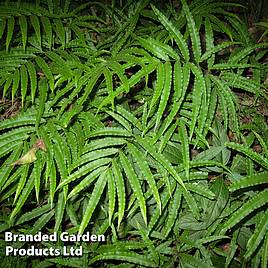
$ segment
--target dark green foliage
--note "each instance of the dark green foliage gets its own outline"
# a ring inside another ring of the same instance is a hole
[[[65,267],[211,267],[234,267],[266,267],[268,242],[267,190],[268,176],[268,130],[263,117],[254,117],[249,125],[242,120],[243,111],[240,96],[244,94],[253,99],[267,105],[267,43],[263,42],[256,44],[245,24],[234,11],[243,7],[235,2],[201,1],[171,1],[162,5],[155,1],[113,1],[107,5],[103,2],[45,1],[0,1],[0,90],[2,99],[12,104],[19,100],[21,107],[14,117],[4,112],[0,127],[0,199],[1,205],[0,230],[18,233],[57,232],[105,234],[107,243],[82,243],[85,255],[81,258],[7,258],[2,251],[3,266],[12,267],[17,260],[21,266],[52,267],[56,264]],[[41,247],[56,246],[43,242]],[[256,144],[262,149],[256,150]]]

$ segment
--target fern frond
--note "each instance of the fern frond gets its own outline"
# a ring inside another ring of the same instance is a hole
[[[118,199],[118,229],[120,225],[124,216],[126,204],[126,194],[123,176],[119,166],[117,162],[114,160],[113,159],[112,165],[113,177],[115,178],[116,188]]]
[[[106,172],[105,172],[101,174],[95,185],[89,200],[87,206],[86,210],[82,219],[82,221],[79,227],[79,233],[82,234],[87,226],[91,218],[92,214],[96,208],[97,205],[103,192],[107,182]]]
[[[156,184],[155,180],[147,162],[147,160],[134,145],[130,144],[128,144],[128,148],[130,152],[133,156],[139,167],[145,179],[148,183],[152,192],[156,202],[158,205],[160,212],[161,210],[161,202],[160,197]]]
[[[242,178],[238,180],[233,182],[229,188],[230,191],[234,191],[239,190],[244,188],[267,183],[267,177],[268,173],[266,172],[262,172],[260,173],[259,173],[247,176]]]
[[[136,139],[139,144],[157,161],[171,174],[178,183],[182,185],[184,189],[186,189],[184,184],[181,178],[174,169],[168,160],[161,154],[157,153],[151,145],[146,142],[145,141],[143,138],[136,136]]]
[[[169,61],[164,64],[164,77],[165,77],[162,91],[158,109],[156,115],[156,120],[155,129],[159,127],[158,126],[162,117],[164,112],[167,105],[171,90],[172,74],[172,67]],[[163,78],[158,78],[161,79]]]
[[[177,217],[181,202],[181,196],[182,198],[181,192],[177,188],[174,193],[173,197],[170,201],[168,217],[167,216],[167,221],[164,227],[164,238],[166,238],[169,234],[172,229]]]
[[[141,211],[145,224],[147,225],[146,205],[144,197],[139,180],[132,167],[130,162],[126,156],[122,153],[120,151],[119,155],[120,157],[120,161],[123,168],[130,183],[133,190],[134,194],[138,201]]]
[[[199,33],[196,27],[194,19],[185,0],[181,0],[182,4],[183,10],[185,14],[187,22],[187,26],[189,30],[191,38],[191,42],[192,42],[194,58],[196,63],[199,63],[201,55],[201,45],[200,40]]]
[[[35,182],[35,178],[33,174],[32,172],[28,179],[26,184],[21,194],[16,203],[16,205],[11,214],[10,217],[11,220],[18,214],[22,207],[25,203],[27,200],[27,199],[32,191],[34,187]]]
[[[190,133],[189,137],[191,140],[194,132],[194,128],[197,122],[198,117],[202,102],[203,94],[204,94],[206,90],[206,86],[204,78],[202,73],[195,65],[191,64],[190,67],[192,71],[195,76],[195,80],[192,97],[193,104],[192,105],[192,119],[190,129]]]
[[[147,50],[159,58],[165,61],[169,60],[169,56],[170,57],[175,60],[178,60],[178,55],[171,47],[166,44],[163,44],[163,43],[159,41],[149,37],[150,38],[138,38],[139,43]]]
[[[225,146],[238,151],[244,154],[260,165],[266,169],[268,169],[268,160],[261,155],[248,148],[245,146],[238,144],[237,144],[233,142],[228,142],[230,143],[226,143]]]
[[[248,259],[251,256],[262,241],[265,236],[266,233],[267,235],[268,223],[268,211],[266,211],[262,216],[259,223],[257,225],[255,230],[253,234],[248,241],[247,246],[247,251],[245,255],[244,254],[244,258]]]
[[[185,61],[189,61],[189,51],[186,43],[181,32],[177,29],[176,28],[171,21],[169,21],[167,17],[159,11],[156,7],[152,6],[152,8],[154,12],[160,21],[166,29],[177,44]]]
[[[263,206],[267,203],[268,197],[268,190],[265,190],[255,195],[243,205],[235,212],[232,215],[223,226],[221,233],[225,233],[226,231],[234,226],[239,223],[239,222],[253,211]]]

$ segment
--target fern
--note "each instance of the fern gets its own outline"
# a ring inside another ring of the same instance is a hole
[[[0,5],[0,89],[1,93],[0,110],[0,187],[1,197],[0,230],[31,234],[56,232],[104,234],[107,240],[103,243],[76,243],[83,248],[83,258],[69,258],[55,257],[42,260],[38,255],[31,258],[8,258],[0,252],[4,266],[18,265],[61,266],[79,267],[86,266],[176,267],[187,266],[216,267],[219,262],[229,266],[266,266],[267,258],[267,136],[265,131],[266,71],[265,57],[268,43],[262,42],[256,43],[248,32],[246,24],[233,10],[244,7],[239,4],[208,0],[182,1],[151,5],[149,1],[114,1],[110,3],[42,0],[32,3],[28,1],[2,1]],[[255,102],[246,108],[240,101],[244,97],[253,97]],[[60,247],[65,243],[42,242],[38,247]],[[251,124],[244,124],[244,114],[250,115]],[[21,248],[25,243],[16,243],[14,247]]]

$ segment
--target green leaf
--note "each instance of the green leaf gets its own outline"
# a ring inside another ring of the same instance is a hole
[[[41,20],[44,30],[45,31],[48,43],[48,48],[51,49],[52,45],[52,26],[50,21],[48,17],[44,16],[41,16]]]
[[[160,197],[156,183],[152,173],[147,162],[147,160],[145,156],[140,152],[138,148],[131,144],[128,144],[128,148],[130,152],[133,156],[139,167],[145,179],[148,183],[153,194],[155,200],[158,205],[160,212],[161,210],[161,202]]]
[[[15,22],[15,20],[13,16],[9,18],[8,17],[7,24],[7,29],[6,44],[6,51],[8,51],[9,47],[13,34]]]
[[[210,190],[207,188],[203,186],[198,184],[199,183],[187,183],[186,185],[187,189],[191,191],[192,192],[196,193],[209,199],[213,199],[215,198],[215,194]]]
[[[180,120],[179,123],[179,138],[182,146],[182,150],[183,164],[185,168],[186,177],[187,179],[189,178],[190,162],[189,142],[187,131],[187,130],[184,123]]]
[[[64,193],[64,191],[61,191],[58,195],[58,200],[56,208],[55,217],[55,223],[54,232],[58,232],[58,231],[60,227],[62,222],[65,209],[66,201]]]
[[[112,173],[110,169],[108,170],[107,171],[108,190],[108,198],[109,202],[108,207],[109,223],[111,226],[112,220],[112,219],[115,207],[115,200],[116,194],[115,185],[115,181]]]
[[[199,113],[202,103],[203,95],[206,90],[206,86],[202,71],[194,65],[192,64],[191,63],[190,67],[192,71],[195,76],[195,81],[193,89],[192,97],[193,101],[192,106],[193,106],[192,111],[192,118],[190,128],[190,138],[191,140],[194,132],[194,130],[195,126],[197,122],[199,115],[200,117]]]
[[[192,194],[191,194],[186,190],[183,188],[181,190],[183,194],[183,196],[185,199],[187,203],[187,204],[189,207],[195,218],[198,220],[200,219],[200,215],[198,206],[195,199]]]
[[[88,225],[93,213],[97,206],[99,202],[101,196],[103,192],[107,182],[106,172],[104,172],[99,178],[95,184],[95,185],[89,200],[87,206],[86,210],[83,216],[82,221],[79,227],[79,234],[83,234],[84,231],[87,226]]]
[[[163,43],[150,37],[144,38],[138,37],[138,40],[141,45],[146,49],[157,57],[165,61],[168,61],[170,57],[176,60],[178,60],[179,56],[172,48],[166,44]]]
[[[121,223],[124,216],[125,209],[126,203],[126,193],[125,189],[124,180],[120,169],[119,166],[116,161],[113,160],[112,164],[113,176],[115,178],[116,188],[118,199],[118,229]]]
[[[27,92],[28,82],[28,76],[27,71],[25,65],[22,65],[20,69],[21,79],[20,78],[21,82],[21,91],[22,103],[22,107],[24,104],[24,100]]]
[[[66,43],[65,34],[66,31],[65,30],[62,22],[61,19],[53,19],[53,20],[55,27],[55,31],[64,49]]]
[[[179,189],[177,188],[174,193],[172,199],[170,200],[170,204],[167,218],[166,223],[164,227],[164,238],[168,238],[167,237],[172,229],[175,222],[177,218],[180,206],[181,200],[181,191],[177,190]]]
[[[41,48],[41,36],[40,25],[39,18],[35,15],[32,14],[30,17],[30,20],[35,32],[35,36],[37,37],[39,47]]]
[[[5,31],[6,25],[6,19],[2,18],[1,17],[0,24],[0,39],[1,39]]]
[[[233,182],[230,186],[229,189],[229,191],[234,192],[234,191],[249,187],[261,184],[264,184],[268,182],[268,172],[260,172],[262,173],[253,174],[239,179],[234,181]]]
[[[249,258],[254,252],[258,246],[264,238],[266,233],[267,233],[268,227],[268,209],[262,216],[259,223],[257,223],[257,225],[255,229],[253,234],[248,241],[247,246],[247,250],[244,256],[244,258],[249,259]]]
[[[181,264],[184,268],[187,264],[188,267],[199,267],[206,268],[210,268],[212,267],[205,263],[204,262],[204,261],[194,256],[188,255],[190,254],[180,253],[179,256],[181,260]]]
[[[48,212],[47,213],[42,215],[34,224],[32,229],[28,232],[31,234],[35,234],[41,230],[42,230],[42,229],[50,220],[54,215],[55,213],[53,209],[52,211]]]
[[[263,268],[267,267],[268,259],[268,232],[266,232],[266,236],[265,234],[263,249],[262,258],[261,268]]]
[[[156,116],[156,121],[155,128],[157,128],[164,113],[165,109],[167,105],[171,90],[172,74],[172,67],[169,61],[165,63],[164,66],[165,77],[163,91],[162,89],[160,101]]]
[[[185,0],[181,0],[182,2],[183,10],[185,14],[187,22],[187,26],[189,30],[191,38],[191,42],[192,42],[194,58],[196,63],[199,63],[201,55],[201,47],[199,33],[196,27],[195,22],[187,4]]]
[[[162,13],[154,6],[152,4],[152,8],[154,12],[160,21],[166,29],[177,44],[180,50],[185,61],[189,61],[189,51],[186,43],[181,32],[177,29],[176,28],[171,21],[169,21],[167,17]]]
[[[141,211],[145,224],[147,225],[146,205],[145,200],[140,183],[138,178],[128,158],[121,152],[119,153],[120,159],[120,161],[123,168],[129,181],[134,194],[138,201]]]
[[[38,112],[36,118],[36,126],[35,124],[36,129],[37,129],[40,123],[44,112],[46,99],[47,95],[47,81],[46,79],[42,79],[40,80],[39,81],[39,107]]]
[[[52,91],[54,90],[54,78],[51,71],[49,67],[43,58],[42,58],[38,56],[38,57],[35,58],[36,62],[41,69],[44,73],[46,77],[49,81],[49,84]]]
[[[132,134],[122,128],[112,127],[108,127],[100,129],[91,132],[88,137],[92,137],[107,136],[119,136],[130,137],[131,135]]]
[[[156,84],[153,96],[151,99],[150,107],[149,110],[149,114],[150,114],[153,108],[158,101],[160,97],[164,86],[165,76],[164,69],[164,65],[161,63],[160,62],[157,66],[156,73]]]
[[[156,152],[148,142],[144,139],[140,137],[136,136],[136,139],[139,144],[150,154],[151,154],[153,158],[161,164],[172,176],[176,179],[178,183],[182,185],[185,190],[186,190],[185,186],[181,178],[177,173],[170,163],[163,155]]]
[[[255,195],[243,205],[236,211],[235,211],[223,226],[221,233],[225,233],[226,231],[234,226],[253,211],[260,207],[261,207],[267,203],[268,201],[268,190],[265,190]]]
[[[32,172],[33,172],[35,179],[35,187],[36,199],[39,204],[39,196],[41,180],[41,175],[43,168],[44,161],[43,163],[41,157],[36,160],[38,161],[36,161]]]
[[[11,220],[19,213],[22,207],[25,203],[31,192],[34,187],[35,178],[34,177],[32,172],[28,179],[27,183],[23,190],[21,195],[16,204],[16,205],[11,214],[10,217]]]
[[[93,170],[97,168],[105,165],[110,163],[112,159],[110,158],[102,158],[91,162],[79,168],[78,170],[71,174],[57,186],[58,189],[83,176],[87,174]]]
[[[90,186],[95,179],[98,178],[101,173],[101,172],[105,172],[107,169],[107,167],[105,165],[104,167],[100,167],[89,173],[79,184],[75,186],[69,194],[68,197],[69,200],[71,198],[83,190],[87,187]]]
[[[235,150],[246,155],[247,156],[251,159],[259,164],[265,168],[268,169],[268,160],[258,153],[257,153],[252,150],[248,148],[243,145],[232,142],[228,142],[230,143],[225,143],[225,146]]]
[[[223,267],[228,268],[231,262],[234,258],[236,252],[238,248],[237,242],[237,238],[239,233],[239,230],[236,230],[234,233],[234,234],[231,240],[230,247],[230,252],[229,250],[228,255],[225,262],[225,266]]]
[[[95,256],[97,257],[92,258],[89,264],[92,264],[100,260],[113,260],[124,261],[128,262],[147,267],[158,267],[155,263],[148,259],[148,256],[144,256],[131,251],[114,250],[110,250],[112,251],[103,252],[99,255]]]
[[[22,224],[31,220],[35,218],[39,217],[50,210],[50,204],[47,204],[40,207],[38,207],[22,215],[16,222],[17,225]]]
[[[26,17],[22,15],[23,16],[19,16],[19,21],[20,29],[22,36],[22,38],[23,48],[25,52],[27,40],[27,21]]]
[[[19,87],[20,78],[20,74],[18,69],[16,69],[14,73],[12,88],[12,104],[14,100],[14,98]]]
[[[34,101],[35,95],[37,87],[37,80],[36,71],[33,63],[29,61],[26,64],[26,66],[30,80],[31,86],[31,92],[32,104]]]

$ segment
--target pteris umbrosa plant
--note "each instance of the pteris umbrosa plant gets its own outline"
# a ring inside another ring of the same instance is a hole
[[[243,92],[268,101],[263,82],[266,75],[263,60],[267,51],[267,43],[255,44],[242,20],[232,11],[243,6],[232,2],[194,1],[188,4],[186,0],[178,1],[178,9],[170,4],[162,8],[151,1],[128,1],[118,8],[114,0],[111,5],[97,2],[48,1],[0,2],[0,84],[2,97],[13,102],[19,99],[22,109],[16,116],[0,121],[0,200],[2,208],[0,230],[26,233],[47,232],[60,232],[105,234],[108,238],[107,244],[83,244],[84,258],[63,259],[59,257],[45,260],[40,264],[49,267],[55,263],[72,267],[84,267],[121,262],[142,267],[166,267],[183,266],[217,267],[218,262],[225,263],[225,267],[249,263],[254,267],[266,267],[268,242],[267,233],[267,175],[268,163],[267,144],[260,131],[246,132],[240,122],[238,93]],[[264,149],[258,154],[252,148],[255,141]],[[5,263],[12,263],[15,259],[5,258]],[[250,70],[253,75],[249,80],[246,74]],[[233,133],[231,142],[227,133]]]

